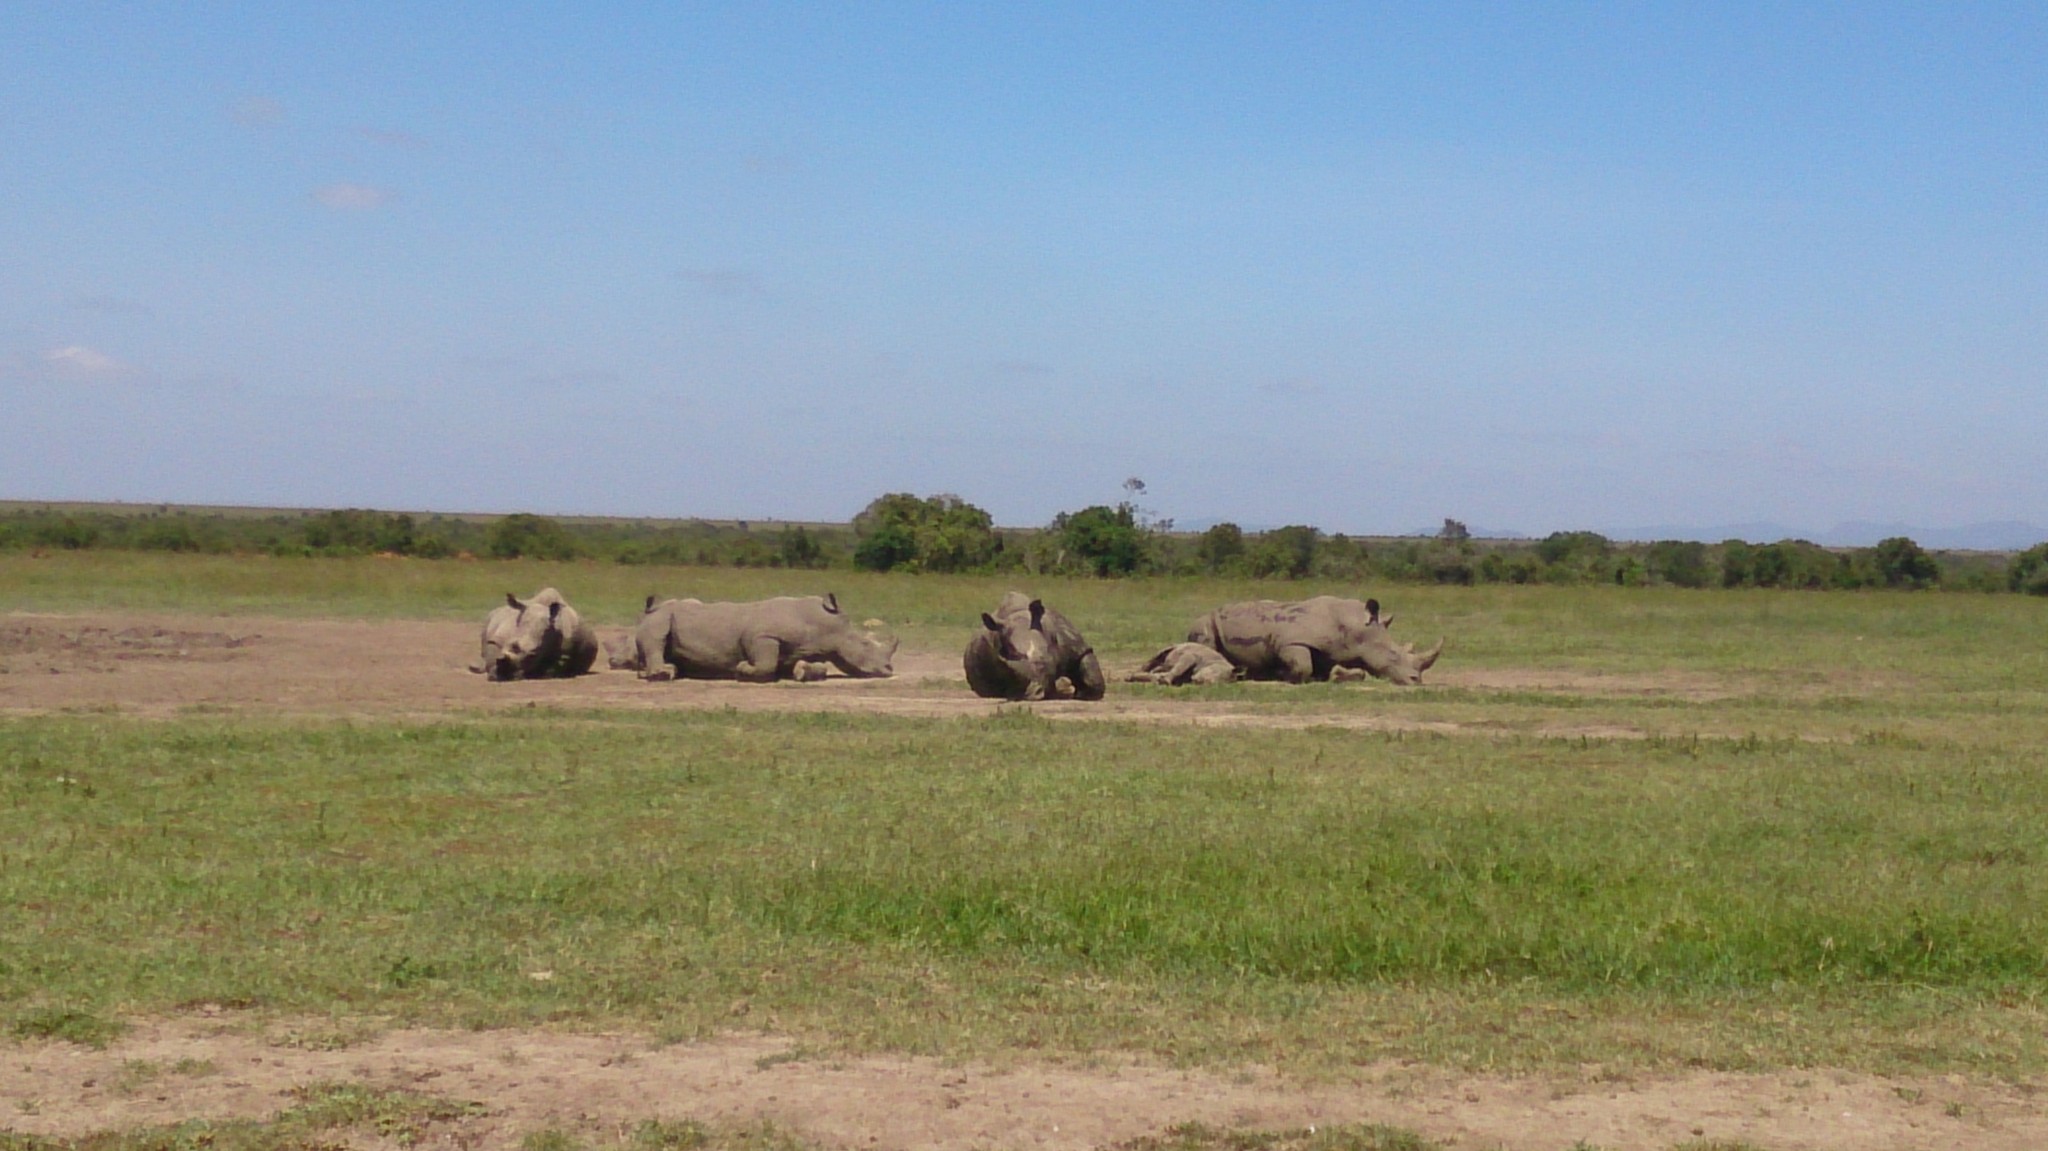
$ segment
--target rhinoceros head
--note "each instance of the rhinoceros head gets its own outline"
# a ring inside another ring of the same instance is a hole
[[[1419,685],[1422,676],[1440,657],[1443,647],[1442,640],[1426,652],[1416,653],[1413,644],[1397,643],[1388,632],[1394,618],[1392,613],[1382,614],[1377,599],[1367,599],[1364,605],[1368,618],[1362,635],[1355,646],[1356,662],[1372,675],[1402,685]]]
[[[532,601],[522,602],[513,593],[507,592],[506,603],[519,614],[509,634],[503,641],[496,657],[487,668],[487,678],[498,681],[516,680],[528,676],[559,651],[562,639],[557,620],[564,605],[559,596],[536,596]]]
[[[828,616],[837,617],[831,629],[837,633],[829,661],[850,677],[882,678],[893,676],[893,657],[901,642],[896,639],[883,639],[870,632],[855,629],[848,623],[842,623],[844,615],[834,593],[828,592],[817,599]]]
[[[1389,640],[1386,646],[1388,653],[1383,662],[1376,662],[1369,654],[1365,666],[1374,675],[1402,685],[1420,684],[1422,675],[1438,660],[1443,648],[1442,639],[1426,652],[1416,653],[1413,644],[1398,644]]]
[[[1007,666],[1014,677],[1026,684],[1024,700],[1043,700],[1052,694],[1057,671],[1055,646],[1043,627],[1044,607],[1041,600],[1032,599],[1023,611],[1010,611],[999,618],[984,612],[981,618],[996,656]]]
[[[830,661],[848,676],[868,678],[885,678],[893,675],[893,657],[901,641],[896,639],[884,639],[867,633],[850,631],[840,643],[835,657]]]

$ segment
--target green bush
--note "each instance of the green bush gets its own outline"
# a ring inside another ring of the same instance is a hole
[[[2025,550],[2014,557],[2007,569],[2007,587],[2014,592],[2035,595],[2048,595],[2048,542]]]
[[[1537,555],[1543,562],[1554,566],[1575,563],[1583,565],[1606,557],[1612,550],[1612,543],[1601,534],[1589,531],[1553,532],[1535,546]]]
[[[796,526],[784,531],[778,541],[778,557],[781,566],[789,568],[806,569],[820,568],[825,566],[822,544],[802,526]]]
[[[1678,587],[1699,588],[1708,586],[1713,574],[1708,564],[1706,544],[1694,541],[1664,540],[1650,544],[1643,559],[1651,579]]]
[[[1892,588],[1924,589],[1940,583],[1941,571],[1939,564],[1914,541],[1906,537],[1893,537],[1881,541],[1873,550],[1871,556],[1878,578],[1884,586]]]
[[[579,553],[576,543],[558,523],[544,517],[526,513],[518,513],[504,517],[492,525],[488,537],[488,554],[499,559],[524,558],[551,560],[566,560],[576,558]]]
[[[1259,577],[1305,578],[1310,574],[1317,554],[1320,533],[1315,528],[1303,525],[1291,525],[1261,533],[1247,549],[1245,562],[1250,574]]]
[[[1203,568],[1210,573],[1221,573],[1233,571],[1246,552],[1246,544],[1243,530],[1235,523],[1225,522],[1214,525],[1201,534],[1196,545],[1196,551]]]
[[[386,514],[357,508],[319,513],[307,518],[302,529],[305,546],[323,554],[356,554],[389,553],[404,555],[416,554],[417,544],[412,516],[403,514]]]
[[[181,516],[167,519],[151,519],[135,534],[134,542],[138,549],[184,553],[215,552],[228,550],[217,542],[206,538],[206,533],[196,528],[189,517]]]
[[[75,517],[65,516],[61,518],[39,517],[42,521],[33,525],[29,533],[30,542],[35,546],[60,548],[68,550],[80,550],[91,548],[99,539],[99,529],[90,522],[82,522]]]
[[[992,517],[984,510],[948,493],[921,499],[909,493],[890,493],[873,500],[853,521],[857,542],[853,557],[855,566],[874,571],[903,570],[945,573],[991,569],[1002,550],[1002,541],[994,530]]]
[[[1137,571],[1147,558],[1147,532],[1137,524],[1135,507],[1126,502],[1114,508],[1097,505],[1072,513],[1060,513],[1051,527],[1059,538],[1068,564],[1097,577],[1129,575]]]

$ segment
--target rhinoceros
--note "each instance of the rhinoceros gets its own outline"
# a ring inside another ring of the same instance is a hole
[[[637,630],[618,634],[605,639],[602,644],[610,669],[640,671],[645,665],[641,652]],[[642,620],[655,611],[660,602],[654,594],[646,597],[642,613]]]
[[[1214,648],[1250,679],[1278,679],[1293,683],[1328,680],[1334,668],[1360,669],[1374,676],[1402,684],[1417,684],[1442,653],[1442,641],[1426,652],[1416,653],[1412,644],[1397,644],[1386,629],[1391,617],[1381,618],[1378,602],[1321,596],[1298,602],[1250,601],[1228,604],[1195,620],[1187,640]]]
[[[634,637],[638,670],[644,679],[703,678],[769,682],[780,678],[821,679],[827,663],[851,677],[890,677],[897,641],[885,641],[855,628],[830,594],[811,597],[783,597],[751,602],[703,602],[693,599],[667,600],[646,609]]]
[[[1017,591],[1007,592],[993,613],[982,614],[982,626],[970,640],[962,658],[969,686],[981,697],[1016,700],[1040,700],[1055,697],[1057,680],[1067,679],[1077,700],[1100,700],[1107,685],[1094,652],[1071,622],[1062,615]]]
[[[600,649],[595,630],[553,587],[543,588],[523,601],[508,591],[505,604],[491,610],[482,629],[480,661],[470,667],[493,681],[577,676],[589,672]]]
[[[1191,684],[1203,685],[1231,682],[1238,677],[1238,669],[1218,651],[1202,643],[1184,642],[1160,651],[1126,677],[1127,681],[1176,686]]]

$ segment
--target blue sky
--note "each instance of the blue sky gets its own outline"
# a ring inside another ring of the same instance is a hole
[[[1380,533],[1460,520],[1529,532],[1651,524],[2048,521],[2048,10],[2038,5],[574,5],[14,5],[0,16],[0,497],[843,520],[881,491],[956,492],[1015,525],[1116,498],[1137,474],[1160,515]]]

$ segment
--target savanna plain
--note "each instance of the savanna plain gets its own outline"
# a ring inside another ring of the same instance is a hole
[[[2048,1147],[2048,602],[2015,595],[1516,586],[1367,588],[1216,580],[1042,580],[1028,587],[1081,626],[1115,679],[1228,599],[1375,594],[1407,641],[1449,643],[1423,686],[1244,684],[1183,690],[1113,682],[1107,702],[998,705],[967,694],[958,650],[1012,579],[553,563],[81,554],[0,555],[0,1149],[504,1145],[539,1151],[608,1147],[1739,1148]],[[895,679],[794,685],[647,684],[619,671],[568,681],[489,684],[463,670],[491,604],[551,584],[609,632],[629,627],[646,593],[735,598],[826,592],[903,640]]]

